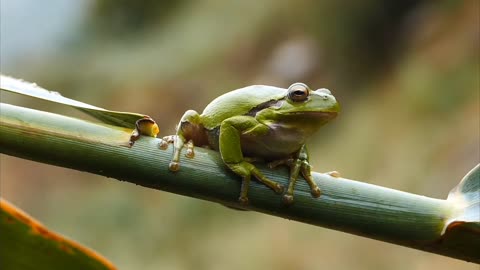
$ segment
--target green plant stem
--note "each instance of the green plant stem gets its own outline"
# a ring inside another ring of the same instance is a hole
[[[158,147],[159,139],[143,137],[131,148],[126,147],[131,130],[77,119],[5,104],[1,104],[0,149],[2,153],[31,160],[98,174],[148,187],[211,201],[234,207],[241,207],[237,202],[240,189],[240,180],[227,170],[217,152],[195,147],[196,155],[194,159],[183,158],[180,171],[173,173],[167,170],[173,147],[161,151]],[[253,181],[249,192],[250,204],[247,209],[268,214],[410,247],[469,261],[480,262],[480,255],[477,248],[480,247],[478,234],[466,247],[459,247],[442,240],[442,233],[448,220],[456,210],[450,201],[430,198],[342,178],[335,178],[326,174],[314,173],[313,177],[322,189],[322,195],[317,199],[312,198],[305,181],[298,181],[295,196],[295,203],[288,207],[283,204],[280,196],[264,186]],[[258,165],[267,177],[284,185],[287,185],[287,168],[270,170]]]

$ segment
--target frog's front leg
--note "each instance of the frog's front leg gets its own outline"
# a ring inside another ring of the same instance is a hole
[[[268,126],[262,124],[252,117],[248,116],[236,116],[225,120],[220,124],[219,144],[219,148],[222,158],[225,163],[233,172],[242,177],[242,182],[239,200],[242,204],[248,204],[248,193],[250,181],[252,175],[259,181],[273,190],[277,193],[282,193],[284,189],[283,186],[267,178],[251,163],[246,160],[243,155],[241,145],[241,135],[252,136],[266,134],[269,130]]]
[[[167,136],[163,138],[161,143],[159,145],[161,149],[166,149],[170,143],[173,143],[174,149],[172,159],[169,165],[169,170],[174,171],[178,171],[180,167],[180,155],[181,151],[186,144],[187,150],[185,156],[189,158],[194,158],[194,147],[193,138],[201,136],[198,132],[202,129],[200,123],[200,117],[198,113],[194,110],[190,110],[185,112],[176,128],[176,135]]]
[[[305,145],[303,145],[297,154],[296,158],[287,158],[289,159],[275,161],[269,164],[270,167],[275,167],[281,164],[285,164],[290,167],[290,172],[289,185],[286,193],[283,198],[285,204],[293,204],[293,195],[295,187],[296,182],[300,173],[302,174],[309,186],[312,196],[316,198],[320,196],[321,192],[320,188],[318,186],[313,179],[311,175],[311,167],[308,162],[308,153]]]

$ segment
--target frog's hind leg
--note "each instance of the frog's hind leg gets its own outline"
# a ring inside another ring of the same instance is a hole
[[[268,131],[268,127],[260,123],[252,117],[244,116],[236,116],[223,121],[220,127],[219,144],[219,149],[223,160],[228,167],[236,174],[242,177],[242,181],[241,190],[239,198],[239,202],[243,204],[248,204],[248,192],[252,174],[257,180],[273,190],[277,193],[283,193],[283,186],[265,177],[252,163],[247,161],[243,156],[240,135],[249,133],[260,134]]]

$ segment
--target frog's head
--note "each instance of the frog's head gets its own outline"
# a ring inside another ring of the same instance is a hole
[[[285,90],[284,95],[277,100],[273,100],[269,102],[268,106],[257,114],[257,118],[272,126],[278,126],[294,128],[302,130],[306,133],[311,134],[320,127],[336,117],[340,109],[339,104],[329,90],[324,88],[316,90],[312,90],[306,85],[302,83],[295,83]]]
[[[300,83],[294,83],[285,91],[285,95],[270,106],[270,111],[273,115],[269,116],[277,120],[306,122],[312,125],[322,125],[336,117],[340,109],[339,104],[328,89],[323,88],[316,90],[311,90],[306,84]]]
[[[334,96],[331,94],[330,90],[323,88],[313,91],[306,84],[300,83],[294,83],[288,88],[284,99],[286,102],[282,103],[278,110],[285,114],[294,114],[298,113],[307,114],[320,114],[329,119],[334,118],[338,114],[340,107]]]

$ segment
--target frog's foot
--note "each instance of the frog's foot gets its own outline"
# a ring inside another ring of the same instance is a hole
[[[168,136],[164,136],[161,140],[158,145],[161,150],[167,150],[169,144],[173,144],[175,146],[176,143],[175,142],[177,138],[177,135],[170,135]],[[180,166],[178,161],[174,161],[173,158],[171,162],[169,164],[169,170],[174,172],[178,171]],[[175,149],[174,151],[174,155],[175,157]]]
[[[270,167],[275,167],[279,165],[286,165],[290,167],[290,172],[289,185],[287,190],[283,197],[283,202],[287,205],[293,204],[294,199],[294,195],[293,197],[296,182],[300,173],[302,174],[309,186],[311,195],[315,198],[317,198],[322,194],[320,189],[313,179],[311,175],[311,167],[307,160],[299,158],[297,159],[289,158],[287,159],[275,161],[269,164]]]
[[[178,139],[182,139],[180,138],[176,138],[179,136],[175,135],[170,135],[162,138],[159,144],[159,148],[163,150],[165,150],[167,149],[169,144],[174,144],[175,146],[175,141]],[[184,146],[185,145],[187,149],[185,155],[188,158],[194,158],[194,144],[192,140],[189,140],[186,144],[182,144],[182,149]]]
[[[321,193],[321,191],[311,175],[311,167],[306,160],[302,161],[301,170],[301,172],[303,176],[308,184],[310,188],[311,195],[315,198],[316,198],[320,197]]]
[[[257,180],[273,190],[275,193],[280,194],[284,192],[284,187],[280,184],[273,181],[264,176],[254,165],[245,161],[243,161],[238,163],[228,164],[227,165],[233,172],[242,177],[242,181],[241,190],[239,198],[239,202],[242,204],[248,204],[248,192],[252,174]]]
[[[173,172],[175,172],[179,171],[180,167],[180,166],[179,162],[171,161],[169,164],[169,170]]]
[[[244,196],[242,193],[238,199],[239,203],[242,205],[247,205],[249,204],[249,200],[247,195],[245,194]],[[245,179],[244,181],[246,181]],[[243,184],[242,185],[243,187]]]
[[[185,145],[187,147],[185,155],[188,158],[194,158],[194,145],[192,139],[185,143],[184,138],[178,135],[169,135],[171,136],[166,136],[162,138],[161,142],[159,144],[159,148],[163,150],[167,149],[169,144],[174,144],[174,150],[172,159],[169,165],[169,170],[176,173],[180,168],[180,163],[179,165],[181,151]]]
[[[293,203],[293,195],[285,194],[284,194],[282,198],[282,202],[286,205],[292,205]]]
[[[187,147],[185,155],[187,158],[194,158],[195,155],[194,150],[194,144],[192,140],[189,140],[186,144],[186,149]]]
[[[165,150],[167,149],[169,144],[173,144],[175,140],[175,136],[177,135],[171,135],[167,136],[164,136],[159,143],[159,147],[161,150]]]

